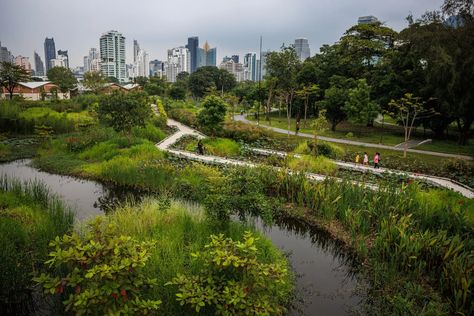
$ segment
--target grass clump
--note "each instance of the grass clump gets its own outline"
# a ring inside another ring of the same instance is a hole
[[[306,155],[301,155],[303,156],[289,158],[288,167],[293,170],[304,172],[308,172],[329,175],[331,175],[335,173],[337,169],[337,165],[329,159],[323,156],[314,157]]]
[[[203,145],[204,149],[206,155],[211,155],[225,157],[236,157],[240,155],[242,149],[240,144],[230,139],[222,138],[207,138],[202,140]],[[186,150],[195,152],[197,150],[197,146],[198,140],[193,140],[186,145]]]
[[[37,308],[32,298],[33,292],[33,283],[31,279],[33,274],[43,270],[42,263],[46,260],[48,253],[48,243],[58,235],[62,235],[71,229],[73,221],[73,212],[55,196],[51,194],[44,184],[37,182],[21,183],[14,179],[4,176],[0,178],[0,246],[2,250],[0,254],[0,270],[2,271],[0,279],[2,286],[0,290],[0,303],[5,314],[27,315]]]

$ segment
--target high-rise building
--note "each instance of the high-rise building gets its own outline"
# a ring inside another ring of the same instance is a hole
[[[58,57],[61,56],[64,62],[64,67],[69,68],[69,62],[68,51],[66,50],[58,50],[58,55],[57,55]]]
[[[308,41],[306,38],[297,38],[294,45],[296,53],[301,62],[302,61],[303,61],[310,57],[310,49]]]
[[[244,72],[244,80],[255,81],[257,81],[257,54],[253,52],[251,52],[244,55],[244,60],[243,64]]]
[[[84,73],[89,72],[90,70],[90,61],[89,56],[84,56],[83,59],[83,69]]]
[[[235,63],[233,59],[229,58],[230,59],[225,60],[226,58],[225,57],[223,61],[219,66],[220,69],[224,69],[235,76],[237,82],[240,82],[244,80],[244,70],[243,65],[239,63]]]
[[[231,59],[235,62],[233,63],[239,63],[239,55],[232,55]]]
[[[68,61],[66,56],[62,55],[58,55],[57,58],[53,59],[50,60],[50,61],[51,68],[49,69],[56,67],[61,67],[68,68]]]
[[[260,64],[261,70],[261,75],[260,79],[261,79],[265,78],[267,70],[266,69],[267,58],[270,51],[266,51],[261,53],[261,66]]]
[[[15,58],[15,63],[16,65],[21,67],[25,69],[27,72],[31,74],[32,72],[31,63],[30,65],[29,59],[30,58],[26,57],[20,55],[16,57]]]
[[[377,23],[380,21],[374,16],[363,16],[358,18],[358,24],[370,24]]]
[[[168,54],[167,61],[164,67],[164,70],[166,75],[167,81],[172,82],[176,82],[176,78],[179,73],[184,72],[189,72],[191,67],[191,63],[190,52],[187,48],[183,47],[176,47],[178,48],[169,49]]]
[[[163,62],[159,60],[153,60],[149,62],[150,72],[150,76],[153,76],[162,77],[163,71]]]
[[[1,41],[0,43],[0,62],[13,62],[13,57],[11,53],[8,49],[9,48],[1,46]]]
[[[206,66],[216,66],[217,53],[217,49],[215,48],[211,48],[207,41],[206,41],[203,47],[204,48],[198,48],[198,64],[197,68],[203,67]]]
[[[84,57],[84,64],[83,68],[85,73],[86,72],[92,71],[94,72],[101,71],[100,64],[100,56],[98,50],[95,48],[91,48],[88,55]]]
[[[38,53],[35,50],[34,54],[35,70],[35,75],[38,76],[44,76],[45,74],[44,69],[44,65],[42,60]]]
[[[100,38],[100,54],[101,70],[106,77],[113,77],[117,78],[121,82],[127,82],[127,76],[125,60],[126,55],[125,52],[125,37],[120,33],[113,30],[102,34]]]
[[[190,71],[188,72],[192,73],[195,72],[198,67],[198,58],[199,38],[196,36],[192,37],[188,37],[188,43],[185,47],[189,50],[190,54]]]
[[[48,70],[52,68],[51,61],[51,60],[56,58],[56,52],[54,38],[46,38],[44,42],[45,62],[46,74]]]
[[[134,40],[133,43],[133,61],[136,62],[137,60],[138,55],[140,50],[140,47],[137,40]]]

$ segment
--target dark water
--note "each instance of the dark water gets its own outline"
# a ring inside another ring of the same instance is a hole
[[[269,228],[257,219],[254,224],[277,246],[290,255],[289,259],[297,277],[297,288],[300,301],[289,315],[348,315],[356,312],[362,297],[354,294],[359,284],[352,269],[353,261],[336,242],[332,240],[323,232],[297,221],[286,219],[279,219],[275,225]],[[37,179],[45,183],[68,203],[76,209],[76,218],[81,221],[105,212],[110,208],[126,199],[139,199],[141,194],[121,188],[105,186],[99,183],[67,176],[62,176],[46,173],[29,166],[30,160],[21,160],[0,165],[0,175],[5,174],[25,181]]]

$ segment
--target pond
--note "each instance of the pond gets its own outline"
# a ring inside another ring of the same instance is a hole
[[[258,219],[252,223],[269,238],[278,247],[288,254],[290,262],[297,276],[297,289],[299,301],[297,305],[289,314],[294,315],[349,315],[358,311],[363,296],[358,294],[361,287],[353,268],[354,261],[348,254],[342,251],[342,247],[323,232],[298,221],[281,218],[272,227],[266,226]],[[23,181],[40,180],[47,184],[51,190],[63,198],[67,203],[75,208],[77,220],[82,221],[101,214],[127,198],[132,199],[140,199],[141,194],[122,187],[107,186],[93,181],[80,179],[73,177],[56,175],[41,171],[30,166],[30,160],[18,160],[13,162],[0,165],[0,175],[5,174]]]

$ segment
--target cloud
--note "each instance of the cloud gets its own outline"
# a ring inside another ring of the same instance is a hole
[[[405,18],[410,12],[419,17],[424,11],[439,8],[443,0],[387,0],[383,1],[369,0],[240,0],[229,1],[209,0],[178,0],[174,1],[140,0],[131,1],[127,0],[0,0],[0,41],[15,55],[33,56],[35,49],[44,60],[43,42],[45,37],[54,37],[57,49],[68,49],[72,66],[82,65],[82,56],[86,55],[90,47],[98,47],[99,38],[102,33],[112,29],[120,31],[126,37],[127,51],[127,61],[131,60],[133,39],[139,40],[140,46],[149,52],[151,59],[164,59],[168,48],[185,45],[188,36],[199,35],[201,46],[207,39],[212,47],[218,47],[218,58],[233,54],[243,54],[250,51],[258,51],[259,35],[263,35],[264,49],[278,49],[282,43],[292,43],[297,36],[309,38],[312,54],[317,53],[322,44],[331,44],[338,40],[347,28],[356,23],[358,15],[374,15],[396,30],[400,30],[406,25]]]

